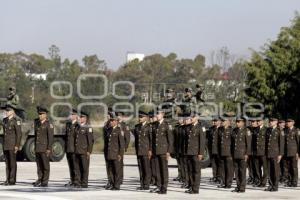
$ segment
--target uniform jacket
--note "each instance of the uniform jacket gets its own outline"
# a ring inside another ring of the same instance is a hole
[[[234,159],[244,159],[245,157],[245,155],[250,155],[251,153],[251,133],[249,129],[245,127],[243,128],[239,128],[237,127],[233,129],[232,136],[232,154]]]
[[[136,154],[139,156],[147,156],[149,151],[152,151],[152,138],[151,127],[149,123],[144,123],[146,124],[140,123],[136,125],[134,130],[135,144]]]
[[[19,120],[15,117],[13,117],[10,119],[7,117],[3,119],[3,128],[4,132],[3,143],[3,150],[14,150],[15,147],[19,147],[20,146],[21,136],[22,135],[21,130],[21,121]]]
[[[52,150],[52,148],[54,129],[53,125],[47,118],[46,121],[43,123],[41,123],[39,119],[35,119],[34,125],[35,139],[35,151],[38,152],[43,153],[47,151],[45,150]]]
[[[93,145],[94,141],[93,134],[93,130],[88,124],[82,125],[79,124],[75,130],[75,153],[78,154],[87,154],[87,152],[92,153]]]
[[[284,131],[279,129],[280,128],[274,128],[270,127],[267,129],[266,136],[266,154],[267,158],[275,158],[280,155],[283,155],[284,153]]]

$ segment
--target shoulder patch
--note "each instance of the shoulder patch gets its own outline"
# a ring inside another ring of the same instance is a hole
[[[92,133],[92,128],[89,128],[89,133]]]

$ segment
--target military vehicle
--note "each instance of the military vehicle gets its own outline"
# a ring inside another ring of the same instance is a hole
[[[23,120],[22,123],[22,134],[21,145],[20,149],[17,154],[17,160],[19,161],[24,160],[31,161],[35,161],[35,157],[34,130],[34,123],[33,121]],[[62,160],[65,154],[64,129],[64,124],[62,124],[58,122],[54,122],[54,139],[52,147],[52,154],[50,158],[51,161],[56,162]],[[3,148],[3,128],[1,124],[2,124],[3,119],[5,116],[5,112],[4,110],[0,110],[0,161],[4,161]],[[6,100],[7,99],[0,99],[0,103],[1,105],[5,104]]]

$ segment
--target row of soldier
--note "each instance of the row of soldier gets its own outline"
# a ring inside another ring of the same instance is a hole
[[[182,187],[187,188],[186,192],[192,194],[199,193],[201,170],[201,161],[207,144],[212,163],[213,175],[212,181],[220,183],[219,187],[230,188],[235,174],[237,185],[234,192],[244,192],[246,187],[246,169],[248,165],[250,182],[256,186],[265,187],[268,178],[269,184],[268,191],[277,191],[279,179],[279,164],[283,163],[282,177],[287,181],[287,186],[297,187],[297,162],[299,154],[299,131],[295,128],[293,119],[288,119],[286,128],[277,127],[278,119],[270,118],[270,127],[263,126],[263,119],[253,120],[250,127],[246,127],[246,122],[244,118],[236,118],[236,127],[232,128],[228,117],[214,119],[212,127],[207,132],[201,123],[197,114],[188,114],[179,116],[178,123],[174,128],[164,118],[165,110],[158,110],[158,114],[139,112],[139,122],[132,131],[135,138],[135,144],[141,183],[139,190],[150,190],[150,184],[157,185],[149,192],[155,192],[166,195],[169,181],[168,162],[171,155],[178,160],[179,180],[184,183]],[[88,187],[89,160],[93,145],[93,131],[88,122],[89,115],[84,112],[78,113],[74,108],[66,125],[66,151],[70,174],[70,182],[65,186]],[[108,182],[106,189],[119,190],[123,180],[124,155],[130,142],[130,130],[123,120],[123,113],[110,112],[109,119],[104,128],[104,154],[106,163]],[[53,126],[47,117],[48,109],[41,107],[37,107],[38,117],[35,121],[35,145],[38,180],[32,184],[39,187],[48,187],[50,169],[49,160],[53,138]],[[7,185],[14,185],[16,181],[16,153],[20,145],[21,129],[21,123],[14,115],[14,107],[7,105],[5,109],[7,118],[4,119],[4,151],[7,169],[7,180],[2,184]]]

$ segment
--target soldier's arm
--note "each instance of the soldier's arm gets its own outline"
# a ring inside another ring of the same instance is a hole
[[[150,125],[148,125],[147,131],[149,143],[149,151],[152,151],[152,129]]]
[[[94,140],[93,134],[93,130],[90,126],[88,129],[87,137],[88,145],[88,152],[91,154],[92,153]]]
[[[245,137],[246,145],[246,155],[250,155],[251,153],[251,146],[252,138],[251,133],[249,129],[247,129],[247,132],[245,136],[246,138]]]
[[[283,131],[279,131],[279,137],[278,135],[279,139],[279,142],[278,140],[279,144],[279,155],[281,155],[281,157],[284,153],[284,136],[285,138],[284,133]]]
[[[172,130],[172,126],[168,124],[167,125],[167,135],[166,135],[167,137],[168,153],[172,153],[173,151],[173,143]]]
[[[125,148],[125,143],[123,135],[122,137],[121,129],[118,134],[118,138],[119,152],[118,154],[121,156],[125,155],[124,154]]]
[[[49,124],[47,132],[47,140],[48,138],[47,150],[51,150],[53,142],[54,132],[54,127],[52,123],[49,123]]]
[[[21,121],[17,120],[16,124],[15,125],[15,129],[16,137],[15,146],[19,148],[20,146],[22,134],[21,127]]]
[[[203,128],[205,127],[200,127],[199,125],[199,129],[201,130],[198,130],[199,134],[199,143],[200,147],[199,145],[198,155],[204,155],[206,141],[205,137],[206,139],[206,135],[204,130]]]

